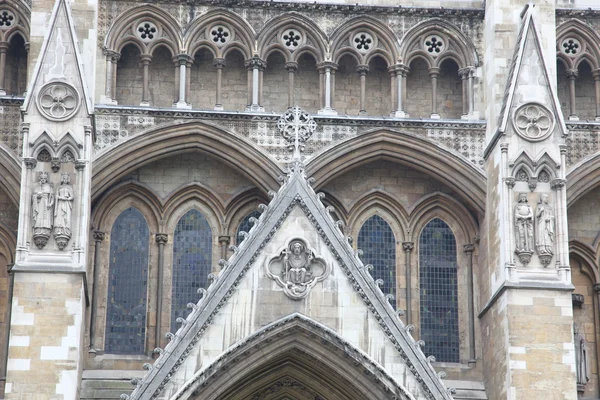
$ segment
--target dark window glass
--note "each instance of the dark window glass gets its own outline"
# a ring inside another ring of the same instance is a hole
[[[105,352],[115,354],[143,354],[145,349],[148,266],[149,238],[149,231],[147,223],[143,216],[136,208],[131,207],[121,213],[113,225],[110,240],[110,262],[108,284],[108,292],[105,345]]]
[[[211,229],[205,217],[198,210],[191,210],[180,219],[175,229],[174,235],[173,250],[171,328],[174,333],[179,327],[175,320],[179,317],[186,318],[190,312],[187,308],[188,302],[197,303],[199,296],[197,292],[198,288],[207,288],[208,275],[211,271],[212,255],[212,234]]]
[[[420,311],[421,339],[426,342],[424,350],[426,355],[433,355],[440,362],[459,362],[458,298],[457,287],[456,241],[453,232],[447,224],[440,219],[436,218],[429,222],[422,231],[419,242]]]
[[[378,215],[374,215],[367,220],[362,226],[358,236],[358,248],[364,251],[361,259],[364,264],[372,264],[374,268],[370,272],[375,280],[382,279],[384,283],[381,287],[384,294],[391,294],[396,296],[396,244],[394,235],[392,230],[388,223]]]
[[[248,233],[253,226],[248,220],[252,217],[259,219],[261,214],[259,211],[253,211],[244,218],[240,224],[236,233],[235,242],[237,244],[241,243],[244,239],[239,236],[239,232],[243,231]]]

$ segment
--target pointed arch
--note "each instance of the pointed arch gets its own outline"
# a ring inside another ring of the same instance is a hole
[[[394,161],[425,173],[437,179],[454,190],[462,201],[479,214],[483,216],[486,199],[486,179],[483,172],[462,156],[456,154],[452,151],[444,149],[426,139],[407,134],[399,131],[387,129],[378,129],[342,142],[314,155],[306,166],[307,174],[315,178],[315,187],[322,187],[337,176],[361,165],[379,159]]]
[[[282,52],[287,61],[297,61],[299,56],[303,53],[307,52],[311,54],[319,64],[325,60],[327,51],[326,46],[327,40],[327,36],[313,20],[297,12],[290,12],[271,19],[264,26],[257,34],[258,44],[258,51],[261,58],[266,60],[269,54],[276,49]],[[299,45],[291,50],[282,43],[281,37],[286,29],[294,29],[302,34]]]
[[[557,45],[557,57],[566,64],[568,69],[575,69],[584,59],[589,62],[593,69],[600,69],[600,48],[597,43],[600,43],[600,36],[588,25],[584,22],[578,19],[572,18],[562,23],[557,29],[556,35]],[[569,39],[574,39],[580,42],[581,47],[576,55],[567,55],[561,47],[564,41]]]
[[[222,353],[215,361],[198,372],[183,385],[172,398],[173,400],[202,399],[213,400],[217,398],[232,400],[241,391],[250,395],[286,376],[290,375],[325,398],[357,399],[362,398],[389,398],[393,396],[402,400],[414,400],[414,396],[403,387],[378,364],[367,355],[342,338],[334,331],[308,317],[296,313],[271,323]],[[333,392],[332,397],[322,395]],[[238,362],[242,356],[245,362]],[[219,373],[226,370],[227,374]]]
[[[368,216],[373,215],[376,211],[380,211],[388,215],[383,218],[391,224],[399,242],[403,241],[408,228],[408,214],[402,205],[392,196],[384,191],[376,189],[367,193],[350,205],[349,218],[348,225],[355,228],[353,232],[358,232],[358,224],[362,225]]]
[[[596,243],[595,249],[577,240],[571,240],[569,243],[569,252],[571,256],[575,256],[581,259],[582,263],[581,267],[586,270],[588,274],[594,283],[600,283],[600,272],[598,269],[598,261],[599,257],[598,252],[598,247]]]
[[[367,16],[361,16],[348,19],[342,22],[331,34],[331,51],[333,61],[337,63],[345,54],[353,54],[360,61],[359,64],[368,64],[371,59],[375,56],[380,56],[385,60],[389,67],[395,64],[398,57],[398,39],[389,26],[374,18]],[[369,51],[359,51],[352,43],[354,36],[363,32],[370,34],[375,42]]]
[[[399,57],[405,65],[409,65],[415,58],[419,57],[424,58],[429,66],[434,67],[440,66],[443,61],[449,58],[453,59],[457,63],[460,69],[469,66],[479,67],[479,59],[474,45],[470,39],[464,34],[453,24],[445,20],[438,18],[432,18],[419,23],[410,28],[400,41],[400,46]],[[430,47],[426,46],[427,39],[433,36],[437,36],[443,40],[447,41],[439,55],[434,51],[429,51]]]
[[[215,57],[219,57],[224,58],[229,51],[233,49],[238,49],[246,59],[252,58],[252,51],[254,47],[254,41],[255,33],[252,27],[248,24],[246,20],[235,13],[223,8],[218,8],[210,11],[200,16],[192,21],[185,30],[183,40],[183,47],[189,55],[193,55],[202,48],[209,48]],[[211,40],[209,30],[215,25],[223,25],[233,34],[233,38],[227,43],[222,46],[218,46]]]
[[[0,41],[10,42],[15,35],[20,35],[23,39],[25,43],[29,43],[29,34],[31,30],[30,25],[30,7],[15,7],[15,4],[4,0],[1,5],[3,9],[13,13],[14,19],[11,26],[6,29],[0,30]]]
[[[237,228],[246,215],[256,210],[259,204],[268,204],[269,200],[267,196],[257,188],[251,188],[242,191],[235,196],[227,203],[225,211],[225,219],[224,223],[227,227],[227,234],[232,235],[236,234]]]

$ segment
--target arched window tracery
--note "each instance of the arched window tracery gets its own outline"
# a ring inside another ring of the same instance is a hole
[[[130,207],[121,213],[114,223],[111,231],[108,288],[105,340],[105,352],[115,354],[140,354],[144,353],[146,341],[146,327],[149,245],[149,230],[147,222],[139,210],[134,207]]]
[[[459,349],[460,345],[458,322],[458,284],[456,239],[451,229],[441,218],[433,218],[423,229],[419,238],[419,280],[420,302],[420,338],[425,341],[424,351],[426,355],[434,355],[437,362],[452,362],[456,363],[460,361]]]
[[[175,320],[179,317],[186,318],[190,311],[186,307],[189,302],[195,303],[198,299],[197,289],[208,287],[208,275],[211,271],[212,259],[212,232],[208,221],[198,210],[192,209],[185,214],[179,221],[174,231],[173,248],[172,283],[171,329],[174,333],[178,328]]]

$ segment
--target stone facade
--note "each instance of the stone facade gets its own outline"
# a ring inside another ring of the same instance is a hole
[[[597,399],[600,395],[600,298],[598,193],[600,185],[600,11],[586,1],[506,0],[239,1],[9,0],[0,3],[0,271],[0,398],[13,399],[418,399]]]

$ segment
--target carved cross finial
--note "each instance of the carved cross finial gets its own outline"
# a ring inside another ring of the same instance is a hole
[[[279,120],[277,125],[283,136],[290,144],[288,148],[293,151],[292,161],[301,161],[301,153],[304,149],[304,144],[312,135],[317,127],[316,123],[310,115],[297,106],[289,109]]]

